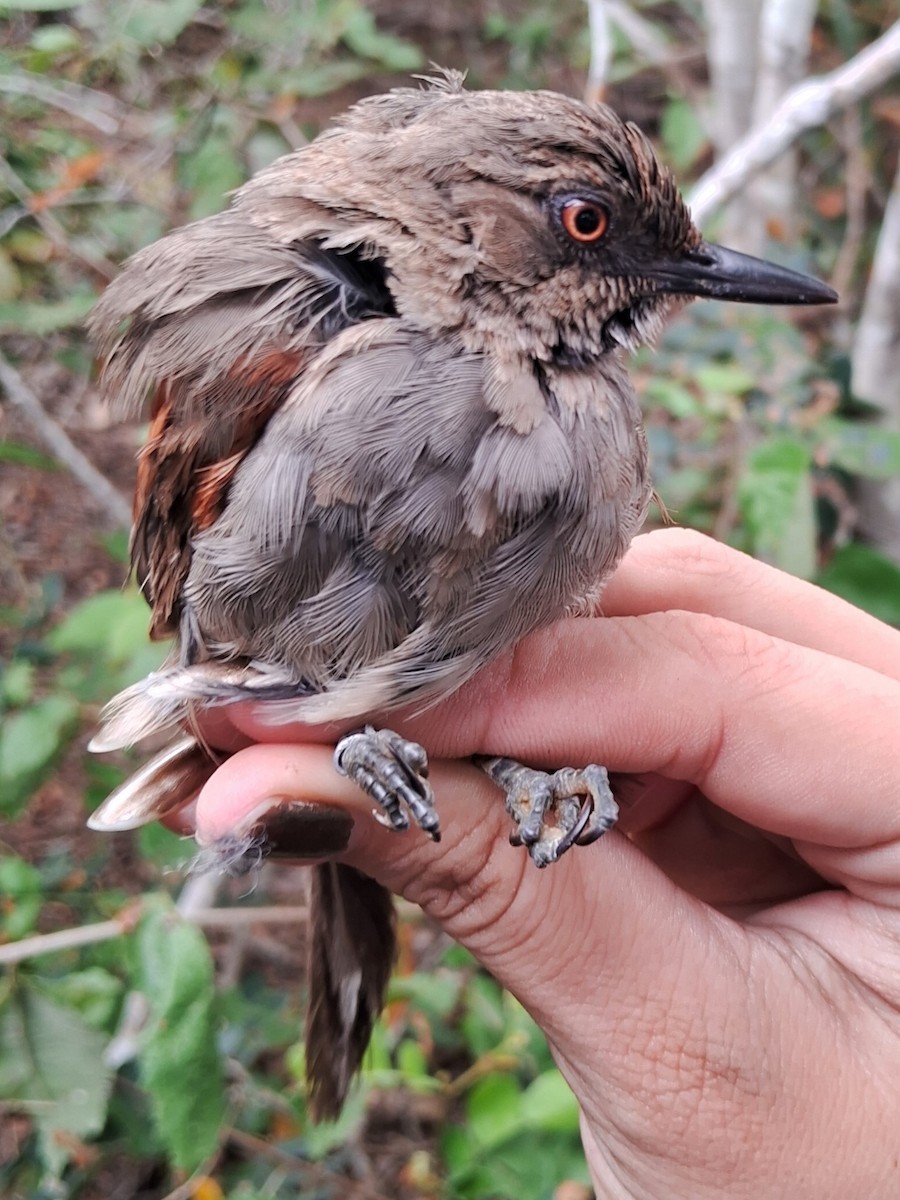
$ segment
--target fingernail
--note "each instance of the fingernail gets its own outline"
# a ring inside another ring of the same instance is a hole
[[[247,830],[248,835],[258,837],[264,854],[269,857],[294,859],[327,858],[347,849],[354,822],[349,813],[344,809],[276,797],[266,802],[267,809],[257,815],[254,822]]]
[[[270,797],[261,802],[235,827],[208,840],[197,837],[200,849],[190,865],[193,872],[213,871],[228,875],[239,876],[257,869],[265,859],[286,860],[316,860],[331,857],[347,848],[354,825],[353,819],[344,809],[279,797]]]

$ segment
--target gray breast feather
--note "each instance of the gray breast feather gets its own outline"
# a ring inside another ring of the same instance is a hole
[[[646,454],[633,400],[610,406],[601,377],[594,397],[581,378],[568,396],[564,375],[555,376],[556,400],[527,432],[517,431],[487,399],[486,360],[448,342],[437,343],[398,320],[381,320],[341,333],[315,362],[239,470],[224,511],[212,527],[197,536],[185,594],[191,627],[217,656],[278,666],[321,693],[298,701],[293,715],[312,720],[351,716],[448,691],[510,643],[568,611],[611,572],[643,517],[647,501]]]

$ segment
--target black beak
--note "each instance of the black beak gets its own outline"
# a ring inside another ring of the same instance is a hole
[[[703,297],[750,303],[796,305],[836,303],[838,295],[831,287],[814,278],[757,258],[740,253],[715,244],[702,242],[699,246],[689,251],[677,260],[656,264],[647,272],[665,293]]]

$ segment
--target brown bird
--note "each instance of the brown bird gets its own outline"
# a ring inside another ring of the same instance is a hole
[[[150,404],[150,434],[139,459],[131,553],[135,574],[152,611],[152,636],[175,635],[176,647],[167,665],[113,700],[92,749],[110,751],[164,729],[183,730],[206,708],[247,700],[268,701],[272,721],[359,722],[335,750],[336,766],[359,783],[398,830],[412,820],[438,837],[424,749],[365,723],[370,714],[443,698],[527,632],[592,606],[644,518],[651,491],[639,409],[625,370],[626,353],[656,335],[666,317],[695,295],[761,303],[822,304],[837,296],[820,282],[702,241],[670,175],[639,130],[610,111],[551,93],[468,92],[450,71],[440,80],[364,100],[313,143],[276,161],[237,192],[228,210],[178,230],[136,255],[101,299],[90,321],[103,359],[103,385],[126,413]],[[380,1009],[394,951],[392,904],[381,886],[345,866],[316,867],[307,1041],[311,1107],[320,1117],[337,1114]],[[540,867],[609,829],[618,812],[601,766],[541,773],[503,758],[481,763],[505,792],[517,840]],[[131,828],[188,802],[217,765],[200,738],[181,733],[176,742],[109,798],[91,819],[94,829]]]

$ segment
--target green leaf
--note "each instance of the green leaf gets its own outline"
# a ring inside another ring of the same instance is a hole
[[[0,301],[6,302],[14,300],[22,292],[22,278],[18,268],[11,256],[4,247],[0,246]]]
[[[310,1125],[304,1132],[303,1142],[305,1152],[314,1159],[320,1159],[339,1148],[345,1147],[359,1130],[364,1117],[368,1093],[366,1087],[356,1083],[352,1089],[336,1121]]]
[[[836,551],[828,565],[820,572],[817,581],[821,586],[888,623],[900,627],[900,567],[870,547],[859,544],[850,544]]]
[[[62,24],[42,26],[35,30],[31,38],[31,47],[36,52],[52,56],[74,52],[81,46],[81,41],[76,30],[70,26]]]
[[[0,13],[7,11],[41,12],[58,11],[73,8],[73,0],[0,0]]]
[[[361,57],[373,60],[384,70],[392,72],[403,72],[415,70],[423,66],[423,56],[420,50],[412,43],[378,30],[371,12],[360,5],[348,14],[342,39],[349,49]]]
[[[469,982],[464,996],[465,1010],[460,1020],[460,1027],[468,1048],[474,1057],[479,1057],[495,1047],[502,1040],[506,1026],[506,1017],[501,990],[494,980],[482,974],[477,974]]]
[[[667,159],[678,173],[685,172],[691,167],[707,143],[707,136],[703,125],[693,107],[684,99],[676,98],[669,101],[663,112],[660,129],[660,134]]]
[[[407,1038],[402,1041],[397,1048],[396,1054],[397,1068],[405,1080],[412,1081],[427,1077],[428,1073],[427,1059],[422,1047],[419,1043]]]
[[[471,1133],[468,1129],[454,1125],[445,1125],[441,1132],[441,1148],[442,1156],[451,1176],[452,1182],[456,1183],[471,1171],[476,1151]]]
[[[50,471],[55,471],[59,469],[55,460],[31,447],[17,443],[4,441],[0,443],[0,461],[6,461]]]
[[[121,663],[147,643],[148,613],[146,603],[135,588],[123,590],[106,590],[80,602],[46,638],[47,646],[56,653],[73,653],[83,655],[99,653],[106,662]]]
[[[551,1069],[536,1077],[521,1095],[521,1110],[524,1121],[534,1129],[546,1132],[569,1132],[577,1134],[579,1129],[579,1106],[568,1084],[557,1069]]]
[[[6,940],[19,940],[34,930],[43,902],[42,883],[39,872],[22,858],[6,853],[0,860],[0,928]]]
[[[244,181],[245,171],[235,152],[235,133],[230,118],[226,118],[215,125],[210,133],[193,153],[179,161],[179,179],[191,196],[190,215],[192,219],[198,219],[218,212],[225,205],[227,193],[240,185]]]
[[[512,1075],[497,1073],[477,1082],[467,1096],[466,1107],[468,1128],[481,1147],[485,1149],[499,1146],[521,1130],[524,1122],[521,1104],[522,1093],[518,1083]]]
[[[815,430],[819,438],[816,450],[816,458],[820,463],[828,464],[851,473],[878,480],[894,479],[900,474],[900,432],[885,429],[875,425],[857,423],[834,417],[822,422]]]
[[[137,832],[137,839],[142,859],[159,867],[164,871],[180,868],[192,856],[186,845],[185,836],[174,833],[157,822],[139,828]]]
[[[437,968],[427,972],[416,972],[410,975],[396,976],[391,980],[389,995],[390,1000],[411,1000],[418,1011],[424,1012],[433,1022],[445,1021],[457,1006],[464,980],[460,973],[441,968]]]
[[[109,1028],[118,1010],[124,988],[123,982],[104,968],[96,966],[77,971],[70,971],[56,979],[43,981],[42,986],[51,999],[78,1013],[85,1022],[94,1029],[103,1031]]]
[[[25,659],[18,658],[0,669],[0,707],[20,707],[26,704],[31,698],[33,694],[35,668],[33,663]]]
[[[702,411],[702,405],[686,386],[669,377],[657,376],[649,378],[643,391],[646,398],[663,408],[677,419],[683,420],[698,416]]]
[[[8,817],[12,817],[66,742],[70,732],[78,717],[78,705],[72,698],[61,695],[52,695],[27,708],[6,716],[0,735],[0,810]]]
[[[11,1107],[30,1114],[38,1131],[40,1154],[45,1165],[54,1176],[60,1176],[78,1140],[98,1135],[105,1122],[112,1078],[102,1059],[107,1039],[83,1021],[75,1012],[44,997],[33,987],[19,989],[0,1015],[0,1093]]]
[[[173,909],[161,909],[146,915],[137,932],[139,986],[147,997],[151,1014],[139,1058],[141,1079],[150,1094],[157,1128],[174,1164],[180,1169],[193,1170],[215,1151],[225,1111],[225,1088],[223,1064],[216,1044],[216,1017],[212,959],[207,942],[196,927],[182,920]]]
[[[156,44],[170,45],[187,26],[202,5],[202,0],[141,0],[140,4],[133,4],[127,7],[123,30],[124,35],[133,40],[141,47],[151,47]]]
[[[799,441],[786,436],[772,439],[753,450],[738,484],[739,505],[752,539],[754,553],[769,562],[802,578],[810,578],[815,571],[816,559],[814,504],[810,471],[811,460],[808,448]]]
[[[80,324],[84,317],[93,305],[96,297],[93,293],[76,293],[61,301],[42,303],[24,303],[20,301],[0,303],[0,333],[22,333],[43,336],[61,329]]]
[[[753,388],[756,382],[752,374],[745,368],[737,363],[729,362],[713,362],[697,366],[695,373],[696,381],[705,392],[737,397],[745,394]]]

